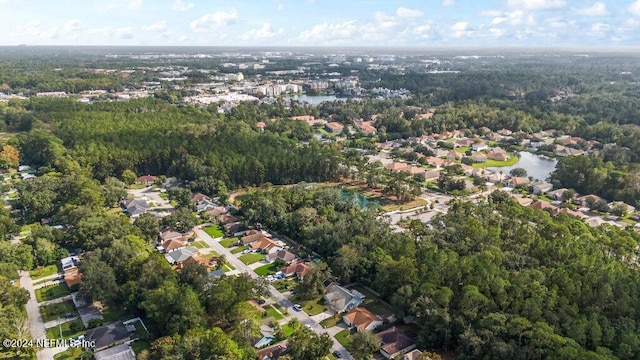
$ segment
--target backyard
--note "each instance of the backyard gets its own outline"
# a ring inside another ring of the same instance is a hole
[[[519,157],[510,154],[510,158],[506,161],[501,161],[489,159],[487,159],[487,161],[483,163],[475,163],[471,166],[474,168],[498,167],[502,167],[515,165],[519,161]]]
[[[47,305],[40,307],[40,312],[42,316],[44,322],[46,322],[60,318],[64,318],[66,314],[71,313],[78,315],[75,313],[76,309],[72,301],[64,301],[64,302]]]
[[[230,250],[230,251],[232,254],[236,254],[242,252],[247,249],[248,249],[248,245],[243,245]]]
[[[212,226],[205,227],[203,230],[209,235],[213,238],[219,238],[224,236],[224,232],[220,229],[220,227],[216,225],[212,225]]]
[[[264,259],[265,255],[264,254],[256,253],[251,253],[240,256],[238,259],[242,261],[244,264],[249,265],[255,263]]]
[[[393,309],[389,305],[385,303],[377,296],[369,290],[359,285],[355,285],[348,288],[356,290],[365,295],[365,299],[362,306],[373,313],[387,318],[394,315]]]
[[[353,342],[353,335],[352,335],[350,330],[349,329],[345,329],[335,335],[335,339],[342,345],[346,348],[349,349],[351,345]]]
[[[278,291],[283,292],[291,291],[293,289],[297,286],[297,282],[292,280],[286,279],[279,279],[281,280],[274,281],[272,284]]]
[[[36,298],[38,302],[42,302],[58,298],[64,296],[69,295],[70,293],[69,289],[65,283],[59,283],[61,284],[52,285],[37,289],[35,291]]]
[[[54,326],[50,328],[46,329],[46,335],[48,339],[55,339],[60,338],[60,330],[62,333],[62,337],[66,339],[80,335],[86,332],[84,325],[80,319],[75,320],[63,323],[58,326]]]
[[[269,317],[273,317],[276,321],[280,320],[284,318],[284,315],[279,312],[273,305],[269,305],[271,306],[266,307],[266,316]]]

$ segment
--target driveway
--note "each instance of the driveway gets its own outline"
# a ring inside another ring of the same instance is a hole
[[[158,191],[153,191],[151,187],[147,187],[140,189],[127,189],[127,193],[131,195],[135,198],[145,197],[151,202],[152,202],[158,205],[151,208],[155,209],[159,208],[166,209],[174,209],[169,200],[166,200],[161,197],[160,196]]]
[[[304,325],[309,325],[313,331],[320,334],[329,332],[325,329],[303,311],[297,311],[292,308],[294,304],[274,287],[269,285],[269,290],[272,296],[279,305],[287,309],[288,313],[299,320],[298,321]],[[238,271],[246,274],[256,279],[261,278],[253,270],[243,263],[235,256],[231,253],[229,249],[224,247],[200,228],[195,228],[195,233],[202,239],[212,248],[220,254],[224,254],[228,261],[233,264]],[[345,359],[354,359],[347,351],[335,338],[331,337],[333,344],[331,351],[337,351],[341,353]]]

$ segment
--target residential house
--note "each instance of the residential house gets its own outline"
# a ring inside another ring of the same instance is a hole
[[[159,177],[148,175],[143,175],[145,176],[140,176],[136,178],[135,183],[138,184],[145,185],[150,186],[148,185],[153,185],[158,178]]]
[[[131,218],[135,218],[147,212],[150,207],[148,203],[145,199],[129,199],[122,202],[121,205],[123,209]]]
[[[216,217],[216,219],[218,224],[223,224],[225,225],[230,223],[234,223],[238,222],[238,218],[236,216],[229,214],[222,214]]]
[[[584,213],[577,211],[572,210],[568,208],[562,208],[557,211],[557,214],[564,214],[581,219],[587,217]]]
[[[507,177],[503,174],[499,172],[492,173],[486,172],[485,173],[485,179],[489,182],[494,183],[498,183],[504,181],[506,178]]]
[[[558,201],[562,201],[566,200],[564,197],[565,191],[569,190],[566,188],[561,188],[551,191],[547,192],[547,196],[552,199]]]
[[[64,276],[64,280],[68,287],[71,287],[80,283],[81,281],[81,275],[79,272],[78,264],[79,266],[80,261],[78,256],[72,256],[61,259],[61,267],[63,270]]]
[[[120,321],[88,330],[87,331],[85,337],[86,341],[95,341],[94,351],[100,351],[114,345],[120,345],[130,340],[130,333],[125,325]]]
[[[556,145],[554,152],[555,155],[560,156],[566,157],[567,156],[575,156],[584,154],[584,151],[568,147],[561,145]]]
[[[513,188],[526,185],[530,183],[529,179],[522,177],[511,177],[503,182],[503,185],[507,187]]]
[[[182,268],[186,265],[192,263],[196,263],[208,269],[210,265],[211,260],[201,257],[197,254],[192,254],[192,255],[182,262],[178,264],[178,269]],[[214,259],[212,260],[216,260],[218,259]]]
[[[377,130],[373,125],[374,121],[364,121],[361,119],[357,119],[359,120],[354,120],[354,123],[359,130],[365,135],[368,136],[372,136],[377,134]]]
[[[286,353],[287,349],[288,339],[264,348],[257,351],[256,355],[258,360],[276,360],[280,357]]]
[[[473,162],[478,163],[484,163],[487,161],[487,157],[486,155],[482,153],[476,152],[471,155]]]
[[[415,166],[411,166],[406,170],[412,175],[418,175],[423,176],[426,170],[425,168]]]
[[[270,263],[271,263],[279,259],[285,262],[285,263],[289,263],[293,262],[297,260],[297,256],[294,254],[286,250],[280,250],[268,254],[266,257],[266,261]]]
[[[385,166],[385,168],[393,172],[408,171],[409,165],[406,163],[397,162],[393,162]]]
[[[182,248],[186,246],[186,242],[173,238],[175,239],[170,239],[163,242],[157,249],[162,252],[168,252]]]
[[[328,132],[333,133],[340,133],[343,131],[344,127],[343,125],[337,122],[329,122],[325,124],[325,128]]]
[[[190,231],[186,233],[182,233],[174,230],[170,228],[167,228],[160,233],[160,239],[163,243],[169,240],[178,240],[184,242],[186,242],[193,234],[194,233]]]
[[[344,313],[362,304],[364,300],[365,296],[356,290],[349,290],[335,283],[328,286],[324,298],[329,308],[337,313]]]
[[[265,122],[264,122],[261,121],[256,123],[256,128],[262,133],[266,127],[267,126]]]
[[[362,307],[355,307],[350,311],[343,315],[343,320],[349,328],[356,328],[357,331],[363,331],[365,330],[372,331],[383,324],[383,321],[379,317],[368,310]]]
[[[473,172],[474,168],[471,166],[464,164],[460,164],[460,166],[466,176],[471,176],[471,175]]]
[[[248,245],[259,240],[266,236],[261,231],[257,230],[249,230],[245,232],[245,234],[240,240],[243,245]]]
[[[436,180],[439,178],[440,174],[440,170],[426,170],[423,175],[425,179],[425,181],[431,181]]]
[[[537,195],[540,194],[546,193],[551,190],[553,189],[553,184],[552,184],[548,182],[540,181],[536,181],[531,184],[532,186],[533,194]]]
[[[381,343],[380,352],[386,359],[391,359],[406,353],[416,348],[416,342],[414,337],[394,326],[375,335]]]
[[[634,213],[636,209],[634,206],[627,204],[621,201],[619,201],[609,202],[608,207],[611,209],[618,206],[622,206],[626,209],[625,213]]]
[[[474,139],[466,138],[461,138],[463,139],[459,139],[455,140],[454,144],[454,148],[464,147],[468,147],[473,145],[474,143]]]
[[[533,199],[526,197],[521,196],[523,195],[511,193],[510,195],[522,206],[528,206],[532,204],[533,203]]]
[[[292,264],[282,269],[283,274],[287,277],[291,277],[295,275],[298,280],[302,281],[308,272],[309,272],[310,268],[307,264],[303,263],[298,263]]]
[[[550,209],[554,214],[557,210],[557,207],[549,202],[542,200],[538,200],[530,205],[529,207],[533,209],[543,210],[544,209]]]
[[[192,195],[192,202],[195,206],[197,211],[199,212],[208,210],[213,208],[217,206],[216,205],[209,196],[200,193],[196,193]]]
[[[252,250],[257,250],[266,254],[269,254],[273,252],[276,252],[282,249],[283,244],[281,244],[267,237],[263,237],[257,241],[251,243],[249,246]]]
[[[487,150],[488,148],[488,146],[486,142],[474,142],[471,146],[472,150],[476,152],[481,151]]]
[[[429,357],[423,357],[423,352],[419,350],[415,349],[405,354],[402,360],[433,360]]]
[[[185,261],[190,257],[194,255],[199,255],[199,250],[195,247],[185,247],[169,252],[164,255],[166,260],[172,265],[178,265]]]
[[[95,360],[136,360],[136,355],[129,344],[124,343],[107,349],[95,352],[93,356]]]
[[[427,164],[428,164],[437,168],[440,168],[445,166],[446,161],[442,159],[430,156],[432,157],[426,157]]]
[[[224,224],[223,227],[225,233],[228,234],[234,234],[239,232],[246,228],[241,222],[237,221],[236,222],[232,222]]]
[[[593,227],[597,227],[602,225],[605,224],[612,225],[610,226],[622,227],[620,224],[613,221],[608,220],[604,220],[602,217],[598,216],[594,216],[585,221],[589,226]]]
[[[583,206],[587,206],[588,201],[594,201],[592,202],[597,203],[605,201],[607,201],[602,198],[596,195],[590,194],[588,195],[580,196],[575,199],[575,203],[579,204]]]
[[[492,148],[487,151],[487,158],[492,160],[501,161],[506,161],[510,159],[510,157],[506,151],[501,148]]]
[[[462,158],[462,154],[461,154],[454,150],[452,150],[448,152],[446,156],[446,159],[454,161]]]

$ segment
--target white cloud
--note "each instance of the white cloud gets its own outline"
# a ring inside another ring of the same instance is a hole
[[[134,35],[133,36],[133,31],[131,27],[127,26],[127,27],[116,28],[114,35],[119,39],[132,39]]]
[[[132,0],[128,2],[127,8],[132,9],[137,9],[141,7],[143,0]]]
[[[593,25],[592,23],[591,30],[594,32],[601,33],[609,29],[611,27],[607,24],[603,23],[594,23]]]
[[[600,2],[596,2],[592,6],[580,9],[579,9],[575,12],[580,15],[589,16],[605,16],[609,15],[609,13],[607,9],[605,4]]]
[[[480,16],[489,17],[499,17],[503,15],[503,12],[498,10],[486,10],[479,13]]]
[[[186,3],[181,0],[175,0],[174,4],[171,6],[171,10],[178,11],[186,11],[194,7],[194,3],[192,2],[188,2]]]
[[[158,32],[165,31],[167,26],[167,22],[165,21],[157,21],[152,24],[143,27],[144,30],[152,32]]]
[[[628,7],[628,11],[635,15],[640,16],[640,0],[636,0],[636,1],[629,5]]]
[[[358,29],[356,25],[356,20],[350,20],[335,24],[324,23],[318,24],[310,29],[302,31],[298,37],[302,41],[319,41],[330,40],[337,41],[350,40],[358,33]]]
[[[75,31],[79,30],[81,22],[79,19],[73,19],[68,21],[63,25],[63,29],[66,31]]]
[[[531,11],[556,9],[564,7],[566,4],[564,0],[507,0],[507,6],[513,8]]]
[[[213,13],[207,14],[191,22],[190,25],[191,29],[196,32],[208,32],[220,27],[234,24],[237,18],[237,14],[236,9],[228,12],[222,11],[217,11]]]
[[[455,23],[452,27],[451,25],[451,29],[453,32],[453,37],[458,38],[471,35],[475,32],[473,30],[470,26],[470,23],[462,21]]]
[[[401,18],[412,18],[421,17],[425,14],[421,11],[402,7],[399,7],[396,12],[396,15]]]
[[[491,35],[497,38],[503,37],[506,34],[506,30],[505,29],[497,28],[489,28],[488,30]]]
[[[284,4],[281,3],[277,5],[277,9],[278,11],[282,11],[284,8]]]
[[[442,3],[443,6],[453,6],[457,5],[456,1],[454,0],[443,0]]]
[[[273,31],[271,24],[266,21],[261,28],[251,30],[240,37],[245,40],[258,39],[266,39],[275,37],[275,36],[283,34],[284,30],[281,28],[277,31]]]

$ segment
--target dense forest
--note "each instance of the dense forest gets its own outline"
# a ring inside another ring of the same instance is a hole
[[[485,203],[455,202],[447,214],[434,219],[432,229],[419,222],[412,223],[410,233],[394,233],[378,219],[375,211],[362,211],[343,197],[338,189],[305,190],[301,187],[254,193],[243,200],[242,209],[250,221],[260,221],[266,226],[290,236],[328,259],[332,273],[345,283],[360,282],[375,289],[394,305],[400,316],[411,316],[421,328],[420,347],[454,349],[465,359],[635,359],[640,350],[637,308],[640,294],[640,276],[636,268],[638,233],[605,227],[592,229],[578,220],[562,216],[555,220],[546,212],[521,207],[505,193],[495,192]]]

